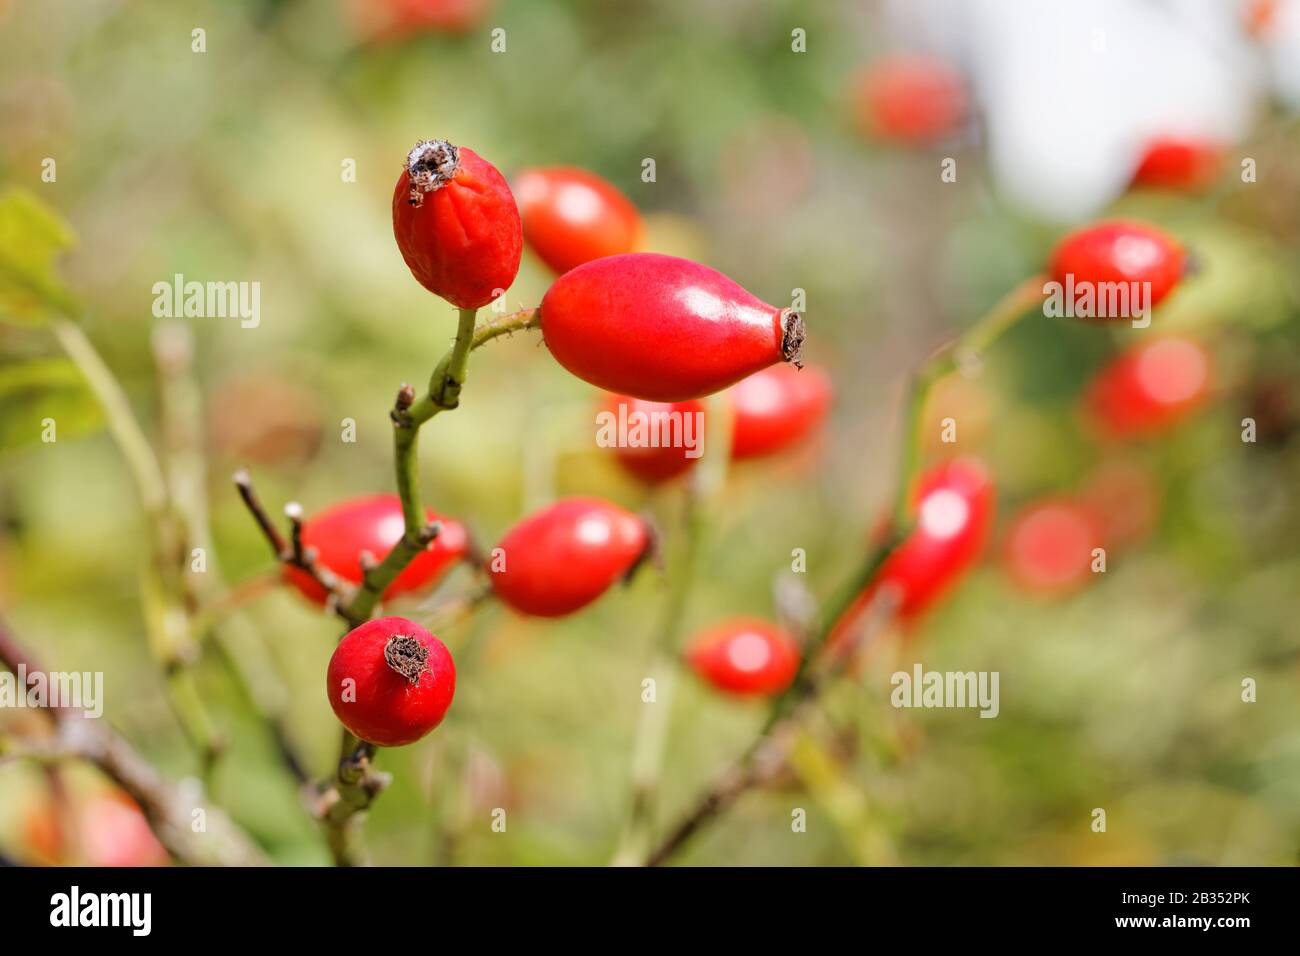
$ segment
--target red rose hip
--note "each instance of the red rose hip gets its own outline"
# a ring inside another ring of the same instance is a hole
[[[613,449],[615,459],[623,470],[646,484],[654,485],[668,481],[689,470],[699,461],[703,451],[705,406],[699,401],[672,402],[653,402],[622,395],[609,395],[602,403],[598,416],[598,424],[603,422],[616,428],[616,436],[625,440],[614,442]]]
[[[962,122],[967,110],[965,85],[960,74],[942,60],[925,55],[912,54],[888,56],[870,65],[859,75],[855,91],[859,123],[868,135],[884,140],[913,145],[929,143],[952,131]]]
[[[327,670],[327,692],[331,706],[341,723],[360,739],[379,746],[394,747],[416,742],[441,722],[454,697],[456,677],[453,659],[442,641],[418,625],[399,616],[370,620],[348,633],[335,649]]]
[[[1086,389],[1085,402],[1090,417],[1106,436],[1119,439],[1140,438],[1166,430],[1189,416],[1204,402],[1210,391],[1212,365],[1209,353],[1199,342],[1189,338],[1168,337],[1143,343],[1121,354],[1102,369]]]
[[[549,268],[561,274],[594,259],[636,251],[641,233],[641,219],[636,207],[610,183],[599,176],[575,167],[548,167],[523,170],[515,179],[515,191],[523,221],[523,235],[528,245]]]
[[[819,368],[812,366],[797,369],[785,363],[761,370],[733,386],[728,395],[733,414],[732,459],[740,460],[776,453],[796,443],[814,431],[824,418],[831,401],[830,378]]]
[[[1154,307],[1171,292],[1183,276],[1186,266],[1186,255],[1176,240],[1154,227],[1134,222],[1117,221],[1088,226],[1065,237],[1054,250],[1050,267],[1051,278],[1065,287],[1073,286],[1078,296],[1089,287],[1100,302],[1104,290],[1114,283],[1150,283],[1149,291],[1138,301],[1129,297],[1130,311],[1136,316],[1139,306]],[[1129,318],[1133,316],[1112,316],[1097,314],[1098,318]]]
[[[347,500],[304,522],[302,537],[304,548],[315,550],[317,563],[344,580],[357,585],[362,581],[361,553],[366,551],[376,560],[382,560],[404,534],[404,522],[400,499],[390,493]],[[427,588],[467,553],[468,534],[461,523],[426,510],[428,520],[441,522],[441,532],[390,584],[383,595],[384,599]],[[308,599],[323,605],[329,595],[307,572],[286,565],[284,572],[287,580]]]
[[[1029,505],[1017,514],[1008,531],[1002,560],[1009,575],[1024,590],[1046,594],[1064,594],[1086,584],[1092,572],[1093,550],[1102,546],[1103,526],[1098,517],[1085,507],[1067,499],[1046,499]]]
[[[788,687],[796,675],[800,658],[800,648],[791,636],[777,626],[758,618],[738,618],[720,624],[700,633],[690,641],[686,651],[686,659],[694,671],[704,680],[720,690],[737,695],[770,695],[779,693]]]
[[[1216,144],[1199,140],[1162,137],[1151,141],[1143,153],[1133,177],[1133,184],[1137,186],[1187,192],[1201,191],[1211,185],[1218,175],[1223,162],[1223,152]]]
[[[457,147],[441,139],[417,142],[395,187],[392,204],[394,232],[400,252],[415,278],[427,289],[462,309],[478,309],[490,303],[508,288],[517,276],[522,252],[522,225],[513,195],[500,171],[466,147]]]
[[[890,584],[898,594],[897,616],[913,619],[937,603],[975,563],[989,537],[995,502],[993,483],[984,463],[972,458],[957,458],[932,468],[922,476],[915,493],[916,522],[912,531],[883,564],[876,577],[834,626],[830,640],[837,643],[857,624],[882,584]]]
[[[799,313],[767,305],[721,273],[689,260],[652,253],[636,253],[596,259],[572,270],[555,281],[541,302],[541,324],[545,342],[557,361],[577,377],[605,389],[653,401],[672,402],[704,397],[781,360],[798,363],[804,331]]]
[[[626,577],[650,551],[652,539],[644,520],[608,502],[594,498],[576,497],[562,499],[527,517],[508,531],[492,554],[489,563],[490,580],[498,598],[519,612],[540,617],[558,617],[572,613],[596,600],[617,581]]]

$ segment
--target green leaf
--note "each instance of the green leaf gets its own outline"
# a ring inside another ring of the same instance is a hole
[[[55,271],[55,258],[74,244],[75,236],[69,225],[50,207],[30,193],[16,188],[11,188],[0,194],[0,319],[21,324],[39,324],[50,310],[75,311],[75,299]]]
[[[10,449],[44,441],[49,433],[49,421],[53,421],[53,434],[56,440],[76,437],[97,429],[103,420],[101,408],[74,364],[66,358],[39,358],[0,367],[0,449]]]

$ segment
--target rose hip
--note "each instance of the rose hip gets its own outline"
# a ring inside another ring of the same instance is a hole
[[[831,381],[822,369],[810,365],[798,370],[786,363],[764,369],[740,381],[727,393],[733,416],[732,459],[741,460],[776,453],[796,443],[814,431],[824,418],[831,401]]]
[[[344,636],[332,655],[327,672],[327,691],[330,703],[340,722],[358,738],[379,746],[404,746],[421,738],[440,723],[453,700],[456,678],[454,662],[443,642],[423,628],[401,617],[386,617],[365,622]]]
[[[400,499],[393,494],[382,494],[344,501],[306,521],[303,526],[302,537],[304,548],[315,550],[317,563],[345,581],[360,585],[362,579],[361,553],[366,551],[376,560],[382,560],[404,534],[404,522]],[[455,520],[441,517],[431,510],[425,510],[429,521],[441,521],[442,531],[390,584],[383,595],[385,599],[426,588],[431,585],[468,552],[468,536],[465,527]],[[323,605],[328,595],[312,576],[296,568],[286,566],[284,572],[287,580],[310,600]]]
[[[797,312],[768,305],[719,272],[685,259],[650,253],[636,253],[593,260],[563,275],[551,287],[541,302],[541,322],[544,340],[557,361],[577,377],[607,390],[654,401],[673,402],[704,397],[781,360],[799,362],[804,326]]]
[[[1145,437],[1168,429],[1185,419],[1204,403],[1210,393],[1212,366],[1210,354],[1198,341],[1183,337],[1166,337],[1138,345],[1123,353],[1102,368],[1087,388],[1084,401],[1089,417],[1107,437],[1125,439]]]
[[[1153,308],[1171,292],[1183,276],[1186,266],[1186,256],[1178,242],[1160,230],[1142,223],[1118,221],[1088,226],[1065,237],[1057,246],[1051,259],[1050,272],[1053,279],[1064,286],[1072,284],[1077,289],[1089,284],[1097,294],[1110,283],[1150,283],[1149,295],[1144,304]]]
[[[489,570],[494,593],[507,605],[522,613],[544,617],[559,617],[574,612],[598,599],[611,585],[630,574],[650,550],[652,539],[644,520],[615,505],[597,498],[576,497],[559,500],[522,520],[505,534],[490,558]]]
[[[508,185],[498,170],[467,147],[457,147],[441,139],[418,142],[407,157],[407,163],[395,187],[392,205],[394,232],[398,246],[413,275],[425,288],[459,308],[476,309],[488,305],[511,285],[517,274],[522,253],[522,228],[519,213]]]
[[[719,690],[738,695],[770,695],[779,693],[788,687],[796,675],[800,658],[800,649],[794,638],[777,626],[761,619],[745,617],[727,621],[701,632],[690,641],[686,651],[686,659],[694,671],[704,680]]]
[[[594,259],[636,251],[642,231],[640,215],[635,206],[609,182],[587,171],[572,166],[524,169],[515,179],[515,191],[523,221],[523,235],[528,245],[551,270],[561,274]]]

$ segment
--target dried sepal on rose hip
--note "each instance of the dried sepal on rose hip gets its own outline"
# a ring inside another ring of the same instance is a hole
[[[457,147],[444,140],[425,140],[414,145],[396,185],[392,204],[394,233],[399,248],[414,277],[427,289],[459,308],[476,309],[488,305],[513,283],[519,268],[523,244],[521,218],[507,182],[496,168],[467,147]]]
[[[597,498],[577,497],[562,499],[526,517],[506,533],[491,554],[487,568],[494,592],[503,603],[521,613],[543,617],[558,617],[572,613],[595,601],[616,582],[628,578],[653,551],[655,538],[645,520],[609,502]]]
[[[639,211],[615,186],[597,175],[576,167],[540,167],[523,170],[515,177],[514,188],[523,221],[524,239],[531,250],[554,272],[561,274],[594,259],[635,251],[641,238],[642,226]]]
[[[330,659],[327,674],[327,692],[332,709],[341,723],[359,739],[383,747],[403,746],[419,740],[441,722],[453,700],[456,678],[455,667],[449,651],[437,637],[413,622],[399,617],[386,617],[365,622],[343,637]]]
[[[545,343],[558,362],[576,376],[603,389],[654,401],[671,402],[702,398],[782,360],[800,365],[804,328],[800,313],[768,305],[719,272],[689,260],[653,253],[635,253],[597,259],[569,271],[554,282],[541,302],[541,326]]]
[[[784,691],[794,679],[799,666],[800,648],[794,638],[778,626],[759,618],[745,617],[726,621],[700,632],[689,641],[685,652],[686,660],[699,677],[719,690],[739,696],[770,695]]]

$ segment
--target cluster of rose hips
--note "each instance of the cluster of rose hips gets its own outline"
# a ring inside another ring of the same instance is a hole
[[[739,460],[785,450],[814,430],[831,401],[830,378],[800,361],[805,327],[796,311],[768,305],[725,276],[697,262],[637,250],[642,231],[636,209],[611,184],[572,167],[527,170],[510,186],[498,170],[470,149],[427,140],[413,148],[394,191],[392,209],[396,242],[413,275],[425,288],[465,311],[488,306],[515,280],[525,243],[558,274],[537,310],[544,342],[553,357],[572,374],[606,391],[605,408],[704,414],[701,398],[721,392],[732,423],[731,457]],[[542,617],[566,616],[589,605],[644,561],[653,538],[643,519],[601,498],[562,499],[524,518],[504,535],[483,566],[496,599],[520,613]],[[360,739],[384,747],[416,741],[441,721],[453,698],[456,667],[441,640],[410,620],[385,616],[356,627],[339,643],[328,668],[328,696],[339,720]],[[828,636],[833,649],[885,586],[897,600],[891,614],[901,622],[914,619],[941,598],[979,557],[990,531],[996,494],[988,467],[965,456],[943,462],[922,473],[911,494],[907,532]],[[1205,351],[1187,340],[1164,338],[1145,343],[1104,369],[1088,392],[1087,404],[1100,431],[1117,438],[1141,435],[1173,424],[1204,397],[1209,377]],[[1141,223],[1116,222],[1085,228],[1061,241],[1051,260],[1051,277],[1082,283],[1149,282],[1151,306],[1163,300],[1184,275],[1185,255],[1177,241]],[[800,642],[774,624],[745,616],[710,628],[688,643],[685,659],[701,677],[722,691],[774,695],[787,688],[800,669]],[[347,582],[361,582],[364,557],[384,555],[404,534],[403,502],[391,494],[346,502],[304,523],[301,537],[322,566]],[[1050,588],[1073,580],[1076,566],[1058,556],[1064,540],[1072,552],[1097,540],[1099,523],[1069,501],[1042,504],[1014,524],[1009,552],[1034,570],[1028,576]],[[461,522],[429,512],[442,531],[386,588],[384,599],[428,587],[471,551]],[[631,474],[653,485],[677,478],[697,463],[680,447],[617,448],[615,460]],[[328,596],[312,576],[290,567],[288,580],[317,603]]]

